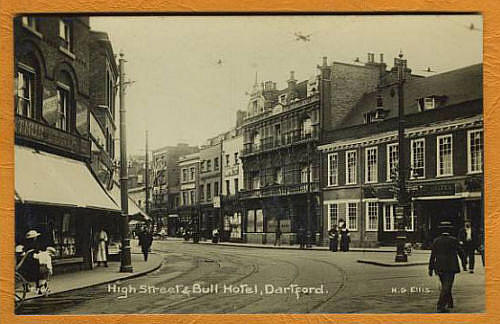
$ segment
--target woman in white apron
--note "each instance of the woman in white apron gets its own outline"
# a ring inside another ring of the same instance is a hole
[[[97,236],[97,252],[96,256],[97,266],[101,266],[100,265],[102,262],[106,268],[107,266],[107,262],[106,247],[108,240],[108,236],[105,230],[101,229]]]

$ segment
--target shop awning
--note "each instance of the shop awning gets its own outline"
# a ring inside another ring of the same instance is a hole
[[[34,149],[15,145],[15,190],[16,200],[25,203],[99,209],[118,212],[120,209],[107,193],[100,185],[90,170],[84,162],[79,161],[44,152],[39,152]]]
[[[129,216],[139,216],[144,220],[151,220],[151,217],[141,210],[135,202],[135,201],[130,198],[130,195],[128,198],[128,212]],[[116,201],[117,205],[121,207],[121,192],[119,184],[115,181],[112,189],[111,192],[112,197]]]

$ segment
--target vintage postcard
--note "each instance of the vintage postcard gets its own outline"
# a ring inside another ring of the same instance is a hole
[[[14,45],[15,195],[15,313],[21,315],[97,314],[428,313],[485,313],[483,106],[483,20],[481,14],[313,15],[147,15],[54,15],[19,15],[12,20]]]

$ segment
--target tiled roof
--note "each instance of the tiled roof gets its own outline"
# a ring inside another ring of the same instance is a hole
[[[482,87],[482,64],[477,64],[466,67],[424,78],[413,79],[405,83],[404,88],[404,101],[405,115],[418,113],[419,109],[417,100],[426,97],[435,96],[444,97],[444,102],[442,106],[448,106],[483,98]],[[341,123],[343,128],[363,124],[365,113],[376,109],[376,99],[379,92],[375,91],[370,93],[365,94],[356,105],[344,119]],[[397,117],[398,113],[398,103],[397,86],[383,88],[380,92],[383,98],[383,108],[388,111],[385,119]]]

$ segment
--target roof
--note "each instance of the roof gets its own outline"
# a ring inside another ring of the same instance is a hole
[[[444,106],[450,106],[469,101],[480,99],[483,97],[482,88],[482,64],[477,64],[424,78],[416,78],[406,82],[404,86],[404,101],[405,115],[419,113],[418,103],[417,100],[421,98],[433,96],[444,96]],[[375,110],[377,94],[381,94],[383,98],[383,108],[388,111],[385,119],[393,118],[398,116],[398,103],[397,88],[394,86],[382,89],[380,93],[376,91],[363,95],[356,105],[347,115],[340,124],[343,125],[343,128],[363,124],[364,122],[364,113]]]

